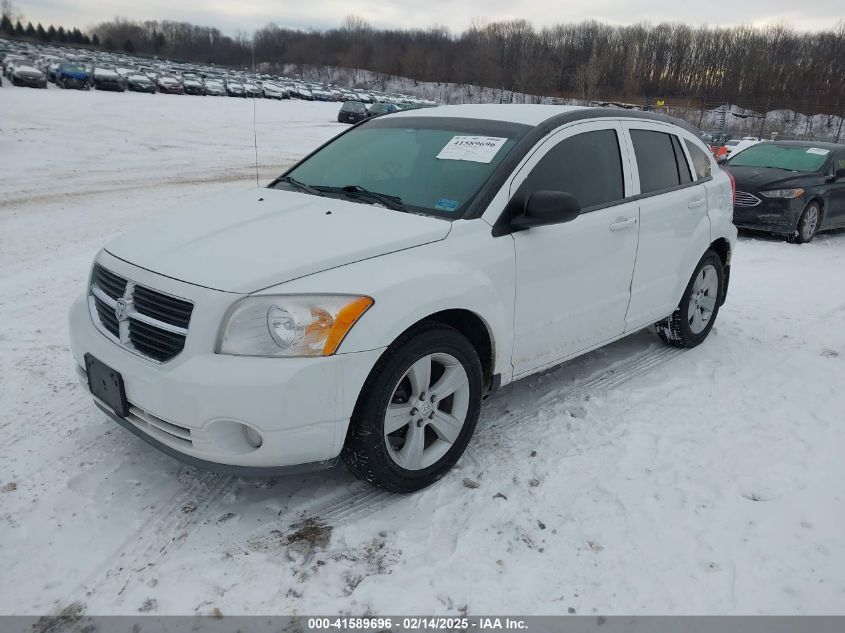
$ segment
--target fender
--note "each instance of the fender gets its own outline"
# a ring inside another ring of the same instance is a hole
[[[264,290],[260,294],[336,293],[340,291],[371,296],[376,302],[351,329],[337,353],[352,353],[387,347],[406,330],[419,321],[435,313],[452,309],[462,309],[475,313],[486,325],[492,342],[495,359],[493,373],[502,374],[503,382],[507,382],[512,374],[510,362],[513,334],[513,310],[515,291],[515,256],[512,239],[490,239],[490,225],[480,219],[454,222],[452,232],[443,240],[343,266],[304,277]]]
[[[672,305],[678,307],[688,284],[699,262],[712,243],[711,220],[706,214],[696,227],[694,232],[690,239],[689,244],[685,252],[685,257],[682,266],[682,270],[685,274],[679,275],[677,285],[673,294],[674,300]]]

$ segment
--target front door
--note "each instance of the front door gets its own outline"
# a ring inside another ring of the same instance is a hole
[[[576,219],[564,224],[537,227],[513,233],[516,255],[516,279],[513,364],[515,376],[552,365],[624,332],[632,277],[637,251],[639,220],[638,203],[624,200],[631,190],[630,166],[620,124],[612,121],[577,123],[552,134],[536,151],[516,176],[510,189],[514,200],[525,199],[534,191],[551,190],[571,193],[581,204],[582,212]]]

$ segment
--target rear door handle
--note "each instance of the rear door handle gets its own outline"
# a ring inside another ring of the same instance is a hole
[[[614,222],[609,225],[609,229],[612,231],[618,231],[623,230],[629,228],[633,226],[637,223],[637,219],[634,217],[627,218],[621,217]]]
[[[700,198],[692,200],[688,204],[688,208],[692,208],[691,209],[700,207],[706,203],[706,198]]]

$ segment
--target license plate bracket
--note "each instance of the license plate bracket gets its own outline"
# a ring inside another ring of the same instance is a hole
[[[118,415],[125,418],[129,415],[129,407],[125,392],[125,387],[121,374],[101,362],[90,354],[85,354],[84,358],[85,362],[89,389],[92,394],[109,407]]]

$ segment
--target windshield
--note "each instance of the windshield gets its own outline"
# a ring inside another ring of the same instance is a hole
[[[530,126],[502,122],[455,118],[425,117],[387,118],[370,121],[340,136],[286,174],[290,178],[313,189],[355,187],[392,197],[400,203],[396,208],[443,217],[459,218],[478,191],[517,142],[529,130]],[[293,184],[281,180],[271,186],[297,190]],[[325,195],[345,196],[343,191],[323,191]],[[375,202],[363,196],[355,196],[362,202]]]
[[[818,171],[824,163],[829,153],[827,149],[799,146],[789,146],[772,143],[762,143],[746,149],[727,162],[731,166],[741,166],[775,168],[793,171],[810,172]]]

